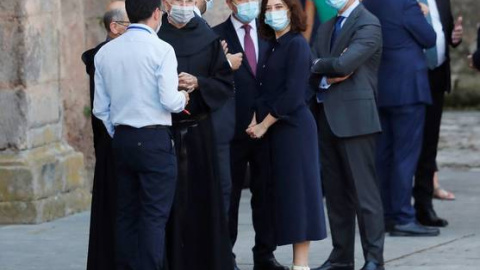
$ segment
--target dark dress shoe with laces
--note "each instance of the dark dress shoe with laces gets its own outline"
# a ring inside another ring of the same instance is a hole
[[[434,228],[423,226],[415,222],[413,222],[403,225],[395,225],[393,229],[390,233],[391,236],[398,236],[413,237],[418,236],[416,237],[429,236],[437,236],[441,233],[440,232],[438,228]]]
[[[352,264],[333,264],[329,261],[326,261],[323,265],[317,268],[313,268],[310,270],[354,270],[354,265]]]
[[[280,264],[275,258],[272,258],[272,259],[261,261],[254,262],[254,265],[253,270],[289,270],[289,268]]]
[[[384,266],[370,261],[371,262],[366,262],[364,266],[360,269],[363,270],[384,270]]]
[[[448,226],[448,221],[444,219],[438,217],[436,213],[433,208],[428,209],[418,210],[417,209],[416,216],[419,223],[425,226],[436,227],[444,227]]]

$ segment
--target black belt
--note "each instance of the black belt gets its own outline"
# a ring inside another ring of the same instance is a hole
[[[168,129],[172,128],[170,126],[160,125],[151,125],[138,128],[133,127],[126,125],[119,125],[115,127],[117,128],[115,129]]]

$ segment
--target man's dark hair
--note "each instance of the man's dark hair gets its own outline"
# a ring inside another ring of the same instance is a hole
[[[115,9],[108,11],[104,14],[103,21],[105,28],[108,31],[106,32],[111,32],[110,25],[112,22],[117,21],[123,21],[124,19],[124,14],[122,10],[118,9]]]
[[[126,0],[125,2],[127,14],[131,23],[137,23],[141,21],[143,21],[151,17],[153,12],[157,9],[155,8],[160,8],[161,4],[160,5],[161,0]]]

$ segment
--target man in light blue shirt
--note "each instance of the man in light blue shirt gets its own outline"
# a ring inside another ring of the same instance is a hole
[[[160,26],[162,14],[159,0],[125,0],[128,17],[132,23],[125,34],[102,47],[95,57],[95,90],[93,114],[102,121],[113,138],[113,146],[118,186],[116,232],[116,270],[137,269],[146,270],[163,269],[165,238],[165,228],[173,202],[177,172],[176,158],[170,131],[172,120],[171,113],[180,113],[188,103],[189,96],[187,92],[178,90],[177,63],[175,53],[172,47],[158,38],[156,33]]]

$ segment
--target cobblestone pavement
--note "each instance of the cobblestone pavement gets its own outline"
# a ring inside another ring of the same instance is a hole
[[[439,215],[450,220],[450,226],[442,230],[441,236],[426,238],[400,238],[386,237],[385,256],[387,262],[386,269],[404,270],[408,269],[423,270],[476,270],[480,269],[480,214],[478,210],[480,189],[480,158],[479,154],[480,144],[480,112],[447,112],[444,118],[444,124],[442,128],[441,149],[439,160],[441,167],[440,180],[443,186],[457,194],[457,200],[452,202],[435,201],[435,206]],[[38,225],[20,225],[0,227],[0,270],[85,270],[88,236],[89,213],[86,212],[52,222]],[[242,196],[240,216],[239,239],[235,249],[241,270],[253,270],[251,248],[253,244],[254,234],[251,223],[249,204],[250,196],[246,190]],[[331,249],[331,240],[328,238],[323,241],[312,243],[311,266],[318,266],[326,259]],[[286,265],[291,265],[291,248],[287,246],[278,248],[275,254],[279,261]],[[356,265],[359,269],[363,263],[359,240],[357,238],[356,255]]]

